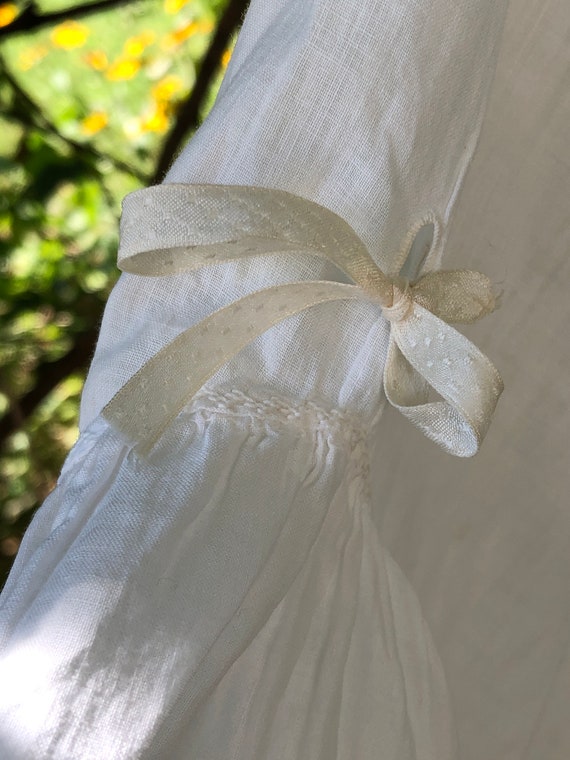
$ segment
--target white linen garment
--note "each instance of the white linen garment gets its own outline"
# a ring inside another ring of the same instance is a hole
[[[81,436],[65,465],[57,487],[34,519],[2,596],[0,610],[0,683],[0,758],[156,758],[204,760],[407,760],[563,758],[570,747],[559,705],[564,701],[563,669],[556,670],[568,650],[568,602],[562,603],[568,531],[554,487],[547,492],[521,475],[533,456],[522,421],[507,413],[474,462],[450,461],[384,409],[381,381],[389,326],[367,303],[322,304],[271,329],[220,370],[168,428],[145,459],[99,413],[126,381],[169,341],[219,307],[262,287],[305,279],[340,279],[335,267],[299,251],[156,278],[124,274],[111,295],[82,401]],[[505,192],[539,126],[516,120],[532,92],[541,116],[566,114],[536,82],[528,63],[520,102],[516,96],[521,49],[534,50],[535,39],[564,39],[562,3],[547,2],[545,15],[535,17],[536,2],[508,17],[506,41],[499,49],[505,2],[435,0],[429,4],[391,0],[253,0],[213,112],[170,170],[165,182],[243,184],[287,190],[328,207],[351,224],[385,272],[399,273],[416,231],[428,221],[436,234],[423,270],[443,267],[453,243],[453,266],[483,269],[484,250],[501,241],[501,261],[513,235],[532,262],[518,212],[502,227],[484,204],[498,180],[491,167],[501,157]],[[532,335],[527,298],[498,329],[492,315],[478,343],[502,369],[520,361],[507,342],[522,320]],[[543,152],[520,176],[524,188],[565,139],[558,119],[542,142]],[[483,138],[462,196],[458,194],[477,143],[498,50],[502,56]],[[544,473],[561,475],[561,458],[540,453]],[[554,196],[549,222],[563,228],[562,200]],[[519,397],[528,406],[547,380],[539,373],[530,393]],[[563,274],[562,258],[549,250],[548,272]],[[564,71],[555,57],[543,62],[559,79]],[[544,518],[535,508],[545,494],[550,510]],[[538,196],[515,190],[530,209]],[[508,114],[513,140],[496,120]],[[514,485],[504,469],[519,472]]]

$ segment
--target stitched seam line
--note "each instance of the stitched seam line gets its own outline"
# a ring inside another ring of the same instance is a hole
[[[206,422],[213,417],[220,416],[240,418],[247,418],[254,423],[275,429],[281,429],[285,426],[295,425],[312,434],[319,433],[335,440],[340,439],[352,449],[367,441],[368,430],[357,416],[335,409],[326,409],[311,401],[295,402],[283,396],[274,395],[269,397],[249,395],[237,390],[221,391],[211,391],[205,390],[196,395],[186,411],[198,422]]]

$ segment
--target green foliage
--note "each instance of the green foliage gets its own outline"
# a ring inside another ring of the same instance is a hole
[[[226,3],[221,0],[141,0],[123,5],[27,33],[6,36],[0,47],[0,334],[0,423],[10,427],[0,454],[0,585],[33,512],[54,486],[64,458],[77,436],[78,405],[83,379],[105,302],[118,274],[115,266],[120,203],[125,194],[150,181],[166,134],[176,116],[179,104],[189,95],[218,18]],[[9,25],[21,10],[9,3],[0,4],[0,27]],[[227,52],[202,107],[208,107],[219,84]],[[34,7],[46,14],[67,6],[55,0]]]

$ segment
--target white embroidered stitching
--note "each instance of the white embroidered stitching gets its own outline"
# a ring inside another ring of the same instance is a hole
[[[370,432],[357,416],[335,409],[326,409],[312,401],[304,401],[296,402],[283,396],[274,395],[266,397],[250,395],[238,390],[218,391],[205,390],[197,394],[184,413],[192,415],[198,423],[203,425],[213,417],[220,415],[243,419],[245,417],[261,425],[276,428],[294,423],[312,435],[316,432],[324,435],[337,443],[341,441],[352,449],[359,442],[366,442]]]

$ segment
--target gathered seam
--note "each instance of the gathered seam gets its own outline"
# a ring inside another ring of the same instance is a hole
[[[308,433],[322,435],[328,440],[337,444],[341,443],[352,451],[359,450],[360,454],[366,449],[370,432],[357,415],[336,409],[327,409],[313,401],[298,401],[279,395],[266,396],[247,394],[239,390],[216,391],[203,390],[193,400],[184,413],[191,415],[200,428],[213,418],[223,416],[232,418],[247,419],[252,423],[277,430],[293,425]]]

